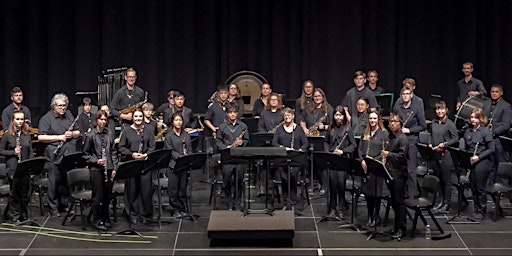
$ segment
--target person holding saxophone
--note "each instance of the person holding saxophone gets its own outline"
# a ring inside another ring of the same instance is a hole
[[[243,147],[247,145],[249,141],[249,137],[248,126],[238,119],[239,107],[237,104],[227,104],[226,107],[227,122],[220,124],[217,130],[216,137],[216,144],[219,150],[223,150],[235,147]],[[223,185],[223,189],[225,196],[225,201],[228,208],[233,210],[239,206],[240,206],[240,200],[242,185],[241,187],[244,168],[239,164],[222,164]],[[238,191],[235,191],[234,195],[231,193],[237,186],[233,184],[232,179],[239,184],[238,185]]]
[[[15,173],[19,162],[33,157],[33,152],[30,134],[29,135],[30,129],[28,125],[25,121],[25,114],[20,110],[16,110],[12,116],[8,129],[4,134],[0,142],[0,154],[6,157],[6,161],[5,159],[10,189],[10,193],[8,201],[8,209],[7,215],[14,223],[26,220],[28,215],[27,208],[29,202],[30,180],[30,176],[15,177]]]
[[[115,148],[114,135],[106,126],[108,119],[108,114],[103,110],[99,110],[96,114],[94,120],[96,126],[90,131],[85,139],[83,148],[85,161],[89,167],[92,192],[92,197],[93,227],[100,231],[105,231],[112,227],[109,217],[109,204],[111,199],[112,191],[113,179],[115,175],[118,163],[116,146]]]
[[[257,130],[258,132],[267,133],[275,133],[276,129],[284,123],[281,111],[283,107],[282,99],[278,93],[273,92],[267,97],[267,101],[263,109],[259,115],[258,125]]]

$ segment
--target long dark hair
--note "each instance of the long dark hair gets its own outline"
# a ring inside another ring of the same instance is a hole
[[[336,127],[337,123],[334,117],[334,115],[338,112],[342,113],[340,114],[345,118],[343,118],[341,126],[343,126],[345,130],[346,131],[350,130],[351,127],[349,122],[347,118],[347,114],[345,110],[346,109],[342,107],[344,106],[339,105],[334,109],[333,116],[330,127],[331,131],[332,130]]]

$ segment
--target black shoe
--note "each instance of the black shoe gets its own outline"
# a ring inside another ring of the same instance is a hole
[[[328,215],[330,217],[337,217],[338,214],[336,210],[332,209],[331,209]]]
[[[50,217],[54,218],[61,217],[61,213],[57,210],[53,210],[53,209],[49,211],[49,213]]]
[[[326,195],[326,190],[322,189],[319,191],[319,196],[323,196]]]
[[[377,218],[372,218],[371,222],[369,223],[368,227],[372,227],[379,226],[381,221],[379,216],[375,217]]]
[[[437,211],[436,212],[444,205],[443,201],[439,202],[436,206],[433,207],[433,211]]]
[[[405,236],[405,230],[402,230],[400,229],[391,236],[393,237],[391,238],[396,239],[400,241],[403,236]]]
[[[337,217],[341,219],[345,219],[345,215],[343,211],[338,211]]]
[[[176,218],[180,218],[183,217],[182,213],[179,211],[175,211],[172,217]]]
[[[440,208],[439,207],[437,212],[442,214],[446,214],[450,212],[450,208],[449,204],[443,204]]]
[[[99,221],[92,223],[92,225],[96,230],[101,231],[107,231],[107,228],[102,221]]]
[[[112,227],[112,225],[110,221],[106,221],[105,220],[104,225],[107,229],[111,229]]]

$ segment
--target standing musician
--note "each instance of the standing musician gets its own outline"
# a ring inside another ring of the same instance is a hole
[[[242,112],[243,113],[244,102],[241,96],[241,91],[238,85],[234,83],[231,83],[228,87],[228,97],[227,101],[231,104],[237,104]]]
[[[274,135],[272,143],[275,146],[284,147],[288,150],[295,150],[306,151],[308,147],[308,143],[307,138],[303,130],[298,125],[294,123],[294,111],[289,108],[284,108],[282,112],[283,114],[284,124],[277,129]],[[290,174],[290,188],[288,188],[288,177],[287,170],[280,168],[279,171],[282,183],[283,199],[283,204],[288,206],[288,193],[290,193],[290,205],[295,206],[297,199],[297,179],[301,168],[292,166]],[[302,214],[298,209],[294,209],[296,214],[300,215]]]
[[[154,135],[158,134],[157,129],[157,122],[154,118],[153,116],[154,110],[154,106],[152,103],[148,102],[147,102],[143,104],[141,108],[144,114],[144,120],[143,124],[145,128],[150,130],[153,131]]]
[[[281,111],[283,107],[282,100],[278,93],[272,92],[266,99],[266,104],[261,112],[259,116],[257,132],[262,132],[275,133],[275,131],[283,122],[283,117]]]
[[[489,180],[489,184],[494,184],[496,181],[496,171],[500,162],[506,162],[507,160],[506,154],[498,136],[505,136],[510,128],[511,127],[512,113],[512,108],[510,104],[503,99],[503,87],[498,84],[491,85],[490,94],[491,100],[484,102],[483,108],[485,115],[489,118],[487,126],[490,130],[493,136],[495,144],[495,151],[493,155],[491,155],[491,171]]]
[[[381,152],[385,164],[393,179],[389,181],[388,188],[390,192],[391,202],[395,215],[395,219],[394,228],[387,233],[391,234],[395,239],[400,239],[405,235],[406,229],[406,208],[404,204],[406,189],[406,182],[408,178],[408,174],[406,160],[409,145],[407,137],[401,132],[401,120],[399,115],[391,114],[389,122],[389,126],[391,133],[389,139],[385,147]]]
[[[239,106],[235,104],[228,104],[226,107],[226,113],[228,121],[221,124],[217,131],[216,144],[219,150],[223,150],[235,147],[245,147],[249,141],[249,133],[247,125],[238,119],[239,111]],[[240,199],[242,186],[241,184],[243,173],[242,165],[225,164],[222,165],[223,179],[223,190],[225,194],[225,198],[228,209],[234,209],[240,205]],[[236,198],[233,198],[231,191],[237,186],[233,184],[232,180],[233,178],[238,185],[239,191],[235,191]],[[235,180],[237,176],[239,180]]]
[[[272,92],[272,88],[270,84],[266,83],[264,83],[261,87],[261,94],[260,98],[255,101],[253,105],[252,116],[255,118],[260,118],[260,116],[263,110],[267,108],[269,102],[269,98]]]
[[[320,88],[315,88],[313,94],[313,100],[308,106],[302,113],[300,124],[304,132],[308,136],[325,136],[330,123],[332,119],[333,107],[327,102],[324,91]],[[317,176],[320,179],[321,187],[319,195],[325,195],[328,184],[327,183],[327,175],[328,175],[326,171],[315,168],[315,172]]]
[[[110,109],[108,105],[104,104],[105,105],[101,105],[99,109],[105,111],[105,114],[106,112],[108,118],[106,126],[111,132],[112,136],[113,134],[115,138],[116,136],[116,129],[115,131],[116,124],[114,119],[110,114]]]
[[[220,125],[226,121],[226,105],[228,97],[228,90],[226,85],[219,85],[217,88],[217,95],[209,106],[205,115],[205,119],[204,124],[209,127],[211,131],[214,136]]]
[[[159,106],[156,110],[155,114],[158,118],[159,117],[163,116],[166,110],[171,109],[172,109],[175,103],[174,98],[174,90],[170,90],[167,94],[167,102],[164,103]]]
[[[17,86],[12,88],[11,93],[11,99],[12,103],[6,106],[2,111],[2,126],[4,131],[7,131],[9,129],[9,125],[11,121],[12,116],[15,111],[22,111],[25,115],[26,119],[31,121],[31,114],[30,109],[26,106],[22,104],[23,100],[23,92],[20,87]]]
[[[305,80],[302,86],[302,90],[301,95],[296,101],[295,109],[296,113],[296,118],[295,122],[300,124],[302,113],[313,100],[313,92],[315,88],[315,85],[312,80]]]
[[[39,121],[39,130],[38,141],[46,143],[45,154],[48,160],[44,168],[48,170],[48,192],[47,196],[51,217],[60,217],[60,212],[65,212],[68,202],[68,189],[65,178],[58,168],[64,155],[71,153],[76,152],[76,140],[80,135],[80,131],[75,128],[76,120],[67,108],[69,102],[68,98],[65,94],[59,93],[52,96],[51,105],[52,110],[48,111]]]
[[[459,95],[457,99],[456,109],[459,109],[464,101],[468,98],[472,96],[481,96],[479,95],[486,96],[487,92],[484,85],[482,81],[472,76],[473,71],[474,71],[473,67],[473,63],[469,61],[462,62],[462,71],[464,74],[464,78],[459,80],[457,83],[457,86],[459,90]]]
[[[405,85],[400,92],[401,98],[398,99],[393,108],[392,112],[400,116],[403,120],[401,132],[407,136],[409,142],[408,153],[408,161],[407,159],[408,166],[409,178],[407,182],[408,194],[409,199],[419,196],[419,192],[416,174],[417,158],[418,150],[416,145],[419,141],[419,132],[420,132],[426,129],[426,123],[423,105],[423,101],[413,100],[413,89]]]
[[[351,115],[356,115],[357,111],[356,103],[359,98],[364,98],[368,99],[371,110],[375,110],[378,104],[373,92],[369,88],[365,86],[366,80],[366,74],[362,71],[356,71],[353,76],[353,81],[355,86],[348,90],[345,96],[342,101],[342,106],[347,107]]]
[[[115,93],[113,98],[111,102],[111,113],[114,117],[118,117],[125,123],[132,123],[132,112],[128,113],[120,113],[120,111],[136,104],[145,100],[145,93],[143,89],[139,87],[135,84],[137,77],[136,72],[134,68],[128,68],[125,72],[124,78],[125,82],[125,86],[121,88]]]
[[[8,203],[9,212],[7,214],[13,222],[20,222],[26,220],[28,217],[27,207],[29,202],[30,180],[30,175],[15,177],[15,173],[19,162],[33,157],[33,151],[31,143],[31,137],[29,133],[30,129],[28,124],[26,124],[24,114],[20,109],[11,116],[11,122],[8,129],[4,134],[0,142],[0,154],[5,156],[6,166],[10,187],[10,191]]]
[[[177,159],[192,153],[192,147],[190,135],[183,130],[183,116],[178,112],[171,115],[172,130],[168,132],[165,137],[164,148],[171,150],[171,159],[169,163],[168,184],[169,203],[171,210],[171,215],[174,217],[179,218],[186,215],[186,203],[188,176],[187,172],[183,171],[174,172],[174,169]]]
[[[84,150],[84,159],[89,167],[92,192],[92,204],[91,208],[93,213],[93,227],[100,231],[105,231],[112,226],[109,217],[109,205],[112,193],[113,179],[115,175],[118,163],[117,152],[114,141],[115,137],[111,130],[106,127],[108,119],[108,114],[103,110],[99,110],[96,114],[94,119],[96,126],[90,131],[85,139],[83,150]]]
[[[342,106],[337,106],[334,111],[333,119],[325,138],[325,149],[334,154],[344,157],[350,158],[352,154],[357,146],[350,124],[347,118],[348,114]],[[345,193],[345,186],[347,175],[347,171],[330,170],[329,177],[330,182],[329,187],[330,191],[329,210],[330,208],[329,215],[333,217],[337,216],[344,219],[344,212],[346,206]],[[340,211],[338,207],[342,207]]]
[[[357,114],[352,116],[348,110],[349,109],[345,107],[345,111],[347,114],[347,118],[351,124],[352,130],[354,136],[361,137],[363,134],[365,130],[368,120],[369,101],[365,98],[359,98],[356,103],[357,113]]]
[[[179,91],[174,91],[174,106],[165,110],[164,115],[164,120],[163,118],[164,123],[170,127],[171,125],[172,127],[172,122],[171,117],[172,117],[174,113],[179,113],[183,118],[183,120],[182,129],[187,132],[192,131],[193,115],[192,109],[184,105],[185,101],[185,95],[183,94]]]
[[[130,222],[136,224],[139,218],[143,223],[151,221],[153,214],[152,195],[153,195],[152,172],[147,172],[136,177],[125,179],[125,212]],[[126,161],[130,160],[145,161],[149,153],[155,149],[154,131],[150,129],[145,128],[143,122],[143,111],[137,108],[133,113],[133,124],[124,129],[118,145],[122,160]]]
[[[368,175],[365,183],[363,183],[362,190],[367,203],[368,217],[367,227],[373,227],[380,224],[380,216],[379,216],[384,178],[379,178],[372,172],[368,173],[368,169],[364,157],[371,157],[377,160],[382,160],[381,152],[384,148],[386,143],[389,139],[389,135],[385,127],[384,127],[382,119],[379,113],[375,110],[369,112],[368,123],[365,130],[358,147],[358,152],[361,159],[361,165],[363,169]]]
[[[453,167],[453,161],[450,153],[447,149],[447,147],[458,142],[459,138],[455,124],[447,117],[448,109],[444,101],[440,101],[435,104],[437,118],[435,118],[432,122],[431,144],[429,146],[434,150],[436,158],[432,160],[432,165],[435,174],[440,180],[442,198],[439,204],[434,207],[434,212],[441,213],[449,213],[450,207],[450,203],[452,194],[451,171]]]
[[[77,150],[82,150],[82,146],[88,133],[94,128],[95,124],[93,121],[94,119],[94,114],[96,113],[91,113],[92,104],[91,103],[91,99],[88,97],[84,97],[82,101],[82,105],[83,111],[78,116],[77,125],[80,132],[83,136],[83,138],[79,138],[79,142],[76,144],[79,144]]]
[[[491,132],[485,125],[487,122],[487,118],[482,109],[475,108],[470,115],[469,121],[472,127],[467,129],[464,134],[465,150],[472,155],[470,158],[470,162],[473,168],[470,173],[470,183],[472,191],[474,204],[474,211],[472,219],[480,222],[484,217],[486,213],[487,198],[487,194],[485,190],[490,171],[490,158],[495,149],[495,144]]]

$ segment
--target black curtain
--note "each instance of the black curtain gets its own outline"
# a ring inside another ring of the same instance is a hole
[[[346,1],[300,0],[262,0],[234,1],[154,0],[148,1],[120,0],[2,0],[0,7],[0,85],[4,92],[0,98],[0,106],[10,103],[10,89],[17,84],[25,90],[25,105],[48,108],[50,97],[57,92],[66,92],[75,105],[79,104],[79,98],[72,96],[77,91],[97,91],[97,75],[107,68],[134,67],[138,72],[137,84],[148,91],[150,100],[157,105],[164,103],[168,89],[179,89],[185,93],[188,105],[198,112],[205,112],[207,100],[218,84],[224,82],[231,74],[243,70],[255,71],[266,77],[278,92],[285,93],[287,98],[299,97],[302,81],[311,79],[326,91],[330,104],[340,104],[346,90],[353,86],[352,77],[354,71],[376,69],[379,73],[379,84],[392,92],[397,93],[404,77],[414,77],[417,83],[417,94],[425,98],[433,93],[442,94],[453,107],[457,94],[456,81],[462,78],[461,63],[468,59],[475,64],[474,76],[483,80],[487,88],[496,82],[504,85],[506,98],[510,95],[512,60],[512,1],[405,1],[363,0]]]

